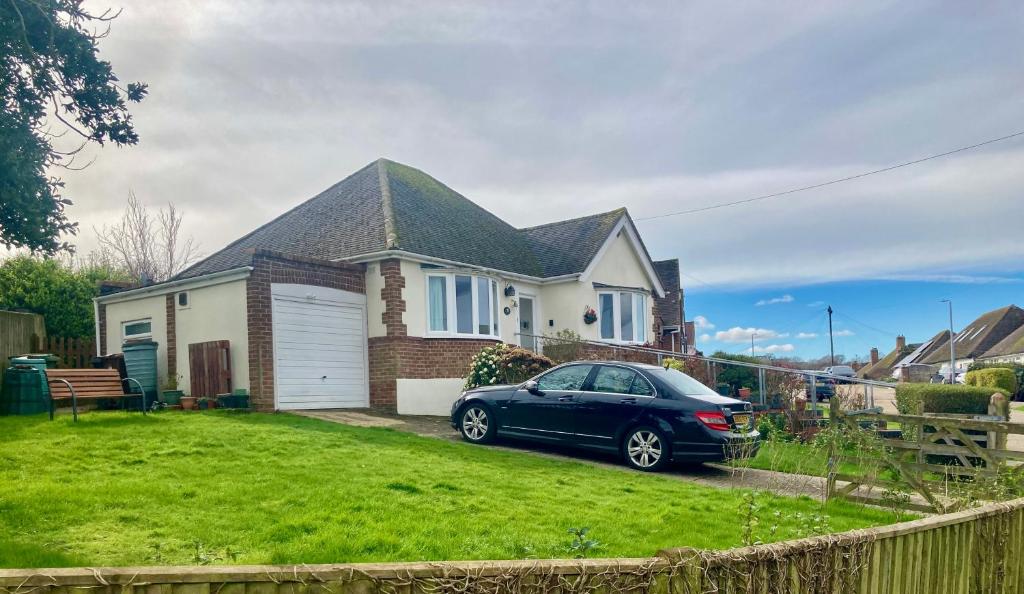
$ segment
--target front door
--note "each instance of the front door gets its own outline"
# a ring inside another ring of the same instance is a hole
[[[534,352],[538,351],[537,346],[535,316],[535,302],[533,296],[521,296],[519,302],[519,322],[520,344],[521,346]]]
[[[575,421],[575,409],[582,388],[593,366],[588,364],[562,366],[537,378],[538,389],[535,394],[524,389],[518,390],[508,404],[507,423],[503,428],[508,432],[541,439],[567,439],[573,436]]]

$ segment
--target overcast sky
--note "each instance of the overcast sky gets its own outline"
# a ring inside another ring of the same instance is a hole
[[[588,2],[193,2],[148,0],[127,5],[100,48],[122,79],[149,82],[151,95],[133,110],[142,143],[130,149],[103,148],[86,171],[65,173],[83,252],[96,245],[90,229],[117,215],[131,188],[148,205],[172,201],[186,212],[185,226],[208,253],[382,156],[420,168],[518,227],[627,206],[635,219],[817,183],[1024,130],[1024,2],[878,2],[654,3]],[[1021,138],[871,178],[736,208],[637,223],[654,258],[679,257],[690,294],[764,287],[767,300],[775,287],[870,278],[945,280],[952,274],[981,278],[1023,268],[1024,143]]]

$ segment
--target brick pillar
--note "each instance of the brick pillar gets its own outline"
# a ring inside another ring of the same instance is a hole
[[[100,355],[107,355],[107,324],[106,305],[101,303],[98,308],[99,345],[98,346]]]
[[[166,346],[167,358],[167,379],[175,378],[177,374],[176,361],[176,311],[175,294],[168,294],[165,301],[166,313],[166,322],[167,342]]]
[[[381,289],[380,296],[385,306],[382,315],[382,321],[386,329],[386,336],[390,337],[399,336],[407,336],[407,327],[403,321],[403,315],[406,310],[406,303],[402,296],[402,291],[405,286],[405,280],[401,273],[401,265],[399,260],[395,259],[381,261],[380,273],[384,280],[384,285]]]

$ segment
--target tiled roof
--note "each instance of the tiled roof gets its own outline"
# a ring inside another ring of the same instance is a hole
[[[543,269],[543,276],[548,277],[582,272],[593,259],[616,224],[627,213],[623,207],[609,212],[522,229],[521,231],[527,239]]]
[[[661,298],[655,296],[654,300],[663,326],[679,326],[681,322],[682,308],[681,309],[682,295],[680,289],[680,271],[678,258],[667,260],[652,262],[665,292],[665,297]]]
[[[584,272],[618,221],[628,215],[624,209],[518,230],[424,172],[380,158],[309,200],[297,206],[180,273],[176,278],[189,278],[248,265],[252,248],[268,249],[285,254],[330,260],[346,259],[365,254],[392,249],[535,277],[548,277]]]
[[[891,377],[894,369],[895,365],[921,345],[921,343],[908,345],[901,349],[895,349],[880,359],[875,363],[864,366],[856,372],[857,377],[865,379],[879,380]]]
[[[983,355],[1016,330],[1024,323],[1024,310],[1014,305],[1010,305],[986,313],[966,326],[953,339],[957,359],[975,358]],[[948,339],[942,345],[937,345],[933,351],[918,362],[929,364],[941,364],[948,361]]]
[[[1024,353],[1024,324],[1023,324],[982,355],[982,357],[993,357],[1015,355]]]

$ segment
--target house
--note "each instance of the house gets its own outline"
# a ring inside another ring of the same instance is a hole
[[[957,372],[964,371],[977,358],[981,357],[1024,324],[1024,310],[1012,304],[983,314],[969,324],[952,339],[956,361],[955,362]],[[936,343],[929,353],[915,361],[920,364],[935,366],[941,370],[944,364],[948,374],[950,355],[949,334],[947,330],[940,344]]]
[[[1024,364],[1024,324],[1023,324],[978,358],[980,361],[1001,363],[1008,362]]]
[[[460,390],[470,358],[484,346],[502,341],[542,351],[541,336],[566,329],[608,345],[608,356],[614,356],[613,346],[654,343],[682,350],[683,304],[677,261],[653,262],[626,209],[517,229],[423,172],[382,158],[237,240],[165,282],[97,297],[97,339],[100,353],[118,352],[125,340],[150,338],[158,342],[158,366],[161,377],[181,376],[181,389],[190,391],[189,345],[228,340],[232,388],[248,388],[253,406],[262,410],[379,406],[407,414],[445,414]],[[597,311],[597,321],[583,320],[588,307]]]

